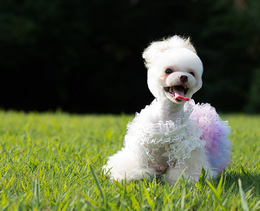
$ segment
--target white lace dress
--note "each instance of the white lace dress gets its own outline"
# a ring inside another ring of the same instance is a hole
[[[143,166],[150,167],[162,166],[179,168],[180,164],[185,164],[185,159],[190,157],[193,150],[199,148],[205,147],[206,149],[209,161],[213,168],[214,168],[221,172],[229,163],[231,154],[230,149],[231,145],[228,136],[230,133],[230,127],[226,125],[229,123],[222,121],[216,112],[215,109],[208,104],[195,104],[193,100],[186,102],[184,106],[184,115],[176,120],[163,122],[161,121],[154,123],[151,114],[157,109],[158,103],[155,99],[152,104],[148,106],[140,112],[140,114],[137,113],[135,119],[127,125],[128,130],[124,140],[124,145],[128,150],[132,150],[141,161]]]

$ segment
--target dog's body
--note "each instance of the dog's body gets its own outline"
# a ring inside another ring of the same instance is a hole
[[[215,109],[208,104],[196,105],[193,100],[189,100],[193,94],[201,88],[203,67],[201,61],[197,55],[195,50],[189,40],[175,36],[166,40],[152,43],[144,52],[143,56],[146,62],[146,66],[148,69],[148,87],[152,93],[156,98],[151,105],[142,110],[128,126],[128,130],[124,142],[124,147],[114,155],[110,157],[105,168],[111,178],[117,179],[138,180],[150,175],[166,173],[166,179],[171,184],[177,180],[185,168],[184,177],[189,177],[196,182],[199,179],[202,167],[213,177],[219,174],[229,163],[229,159],[231,155],[230,148],[230,141],[227,139],[230,132],[227,122],[223,122],[216,113]]]

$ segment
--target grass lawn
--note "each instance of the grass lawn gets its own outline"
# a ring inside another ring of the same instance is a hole
[[[53,114],[49,113],[40,114],[34,113],[27,114],[20,112],[0,112],[0,158],[1,162],[0,169],[0,209],[7,210],[146,210],[260,210],[260,116],[232,115],[222,115],[223,120],[229,120],[232,130],[231,139],[233,147],[232,163],[223,174],[214,180],[206,181],[202,176],[200,182],[193,184],[181,178],[175,185],[170,186],[166,183],[156,178],[151,181],[113,182],[107,179],[102,170],[108,156],[113,154],[122,147],[127,122],[134,116],[92,115],[70,115],[58,112]]]

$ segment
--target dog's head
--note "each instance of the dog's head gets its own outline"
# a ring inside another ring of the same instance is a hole
[[[145,64],[148,70],[148,86],[152,94],[158,99],[167,97],[170,100],[175,103],[182,103],[192,97],[192,95],[200,89],[202,85],[202,79],[203,67],[202,63],[189,39],[184,39],[178,36],[173,36],[173,37],[166,39],[162,41],[154,42],[144,51],[143,56],[145,60]]]

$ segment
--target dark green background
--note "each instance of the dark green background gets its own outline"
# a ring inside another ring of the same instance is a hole
[[[80,113],[115,113],[140,111],[144,106],[152,101],[153,97],[149,92],[146,83],[146,70],[143,64],[142,51],[152,41],[176,34],[191,37],[199,55],[204,64],[203,87],[194,97],[196,101],[211,103],[218,111],[231,112],[260,112],[260,0],[254,0],[147,0],[26,0],[22,1],[5,0],[0,2],[0,69],[1,73],[0,82],[0,107],[4,109],[31,110],[45,111],[60,108],[65,111]]]

